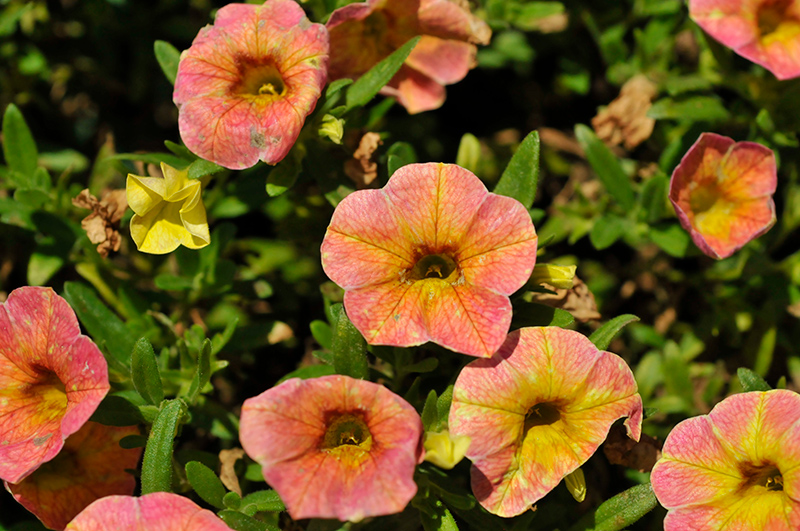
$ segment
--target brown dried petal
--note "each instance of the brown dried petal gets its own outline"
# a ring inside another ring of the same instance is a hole
[[[576,276],[571,289],[558,289],[547,284],[542,285],[548,289],[556,293],[555,294],[545,293],[532,293],[533,301],[548,305],[549,306],[562,309],[569,312],[577,320],[581,322],[586,322],[592,320],[598,319],[602,316],[598,311],[594,296],[584,282]]]
[[[632,149],[648,139],[653,131],[655,123],[654,119],[647,117],[647,113],[657,92],[657,85],[651,82],[643,75],[637,75],[624,84],[618,97],[592,119],[592,124],[598,137],[610,145],[618,145],[623,142],[627,149]]]

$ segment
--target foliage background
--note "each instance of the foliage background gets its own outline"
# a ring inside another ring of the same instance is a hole
[[[6,169],[0,170],[0,295],[26,284],[43,284],[100,300],[118,315],[130,337],[146,336],[163,355],[165,390],[174,392],[186,378],[174,346],[181,337],[191,350],[238,318],[237,330],[218,356],[229,364],[214,376],[212,398],[197,408],[178,445],[177,459],[192,459],[237,445],[234,414],[243,400],[268,388],[324,347],[326,308],[342,299],[339,289],[326,281],[319,264],[319,245],[334,207],[325,195],[340,185],[353,187],[341,170],[364,128],[382,132],[378,178],[385,183],[389,154],[425,161],[455,162],[465,132],[480,140],[480,155],[462,158],[491,188],[522,138],[536,128],[542,136],[540,186],[531,212],[545,250],[538,261],[578,265],[578,273],[595,295],[603,321],[627,312],[641,317],[610,345],[633,367],[646,407],[659,410],[645,421],[644,432],[662,440],[678,420],[706,412],[725,395],[742,390],[735,369],[746,366],[775,386],[797,389],[800,384],[800,286],[798,152],[800,81],[782,82],[711,40],[689,19],[686,6],[679,0],[575,0],[560,2],[485,0],[477,9],[494,28],[493,44],[480,51],[477,68],[462,82],[448,88],[448,99],[442,109],[415,116],[377,100],[347,123],[345,146],[316,146],[298,182],[288,193],[272,198],[263,191],[270,167],[216,175],[204,196],[214,237],[212,245],[198,253],[182,249],[163,257],[139,254],[124,230],[123,251],[103,261],[79,227],[86,213],[69,202],[82,189],[122,188],[127,172],[143,173],[141,164],[111,156],[118,153],[165,152],[164,140],[180,143],[170,85],[154,57],[153,42],[162,39],[184,50],[221,2],[202,0],[76,0],[44,1],[2,0],[0,6],[0,109],[16,103],[30,126],[52,183],[46,186],[51,201],[18,200]],[[779,159],[778,224],[767,234],[726,261],[714,262],[700,253],[677,223],[666,197],[668,175],[703,130],[760,142],[776,150]],[[649,116],[657,120],[652,137],[633,150],[603,148],[590,132],[575,136],[576,124],[591,125],[591,119],[617,96],[621,84],[637,74],[646,74],[659,90]],[[600,451],[585,467],[590,494],[577,510],[586,512],[627,487],[647,481],[647,475],[610,464]],[[409,365],[436,356],[439,366],[421,376],[412,403],[420,408],[429,389],[443,390],[467,359],[432,346],[409,352]],[[560,486],[540,504],[548,510],[530,524],[532,529],[568,528],[576,504]],[[0,525],[13,529],[37,528],[8,494],[0,494]],[[311,0],[304,5],[317,22],[343,1]],[[660,529],[664,512],[658,508],[630,529]],[[405,395],[416,375],[396,375],[392,385]],[[588,335],[598,324],[571,324]],[[463,485],[468,466],[462,462],[456,473]],[[548,32],[542,21],[566,23]],[[88,330],[97,341],[104,331]]]

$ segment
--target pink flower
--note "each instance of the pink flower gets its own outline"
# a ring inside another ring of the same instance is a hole
[[[514,199],[489,193],[479,179],[470,172],[455,165],[431,164],[410,164],[397,170],[382,190],[361,190],[347,196],[336,208],[322,245],[322,265],[327,275],[345,290],[344,305],[350,319],[370,344],[411,346],[433,341],[447,348],[470,355],[488,357],[503,343],[511,321],[511,306],[508,296],[522,286],[530,276],[536,259],[537,237],[529,215],[523,205]]]
[[[421,433],[423,428],[420,417],[410,404],[381,385],[344,376],[334,375],[309,380],[291,379],[245,402],[241,413],[240,440],[247,454],[262,466],[265,479],[279,494],[293,519],[332,518],[355,521],[371,516],[391,514],[402,511],[418,490],[413,478],[414,468],[422,459]]]
[[[586,462],[604,440],[612,424],[621,417],[629,417],[625,422],[630,438],[639,440],[643,410],[633,374],[623,360],[612,353],[600,351],[584,336],[574,331],[553,327],[535,327],[513,331],[498,352],[490,359],[475,360],[464,368],[455,383],[449,420],[450,434],[472,438],[466,456],[473,461],[471,476],[472,489],[479,503],[491,513],[508,518],[523,513],[555,487],[566,476]]]
[[[771,150],[759,144],[750,142],[736,142],[729,138],[712,133],[703,133],[686,154],[674,171],[671,179],[669,196],[682,225],[690,234],[694,242],[704,253],[713,258],[720,259],[728,257],[747,243],[769,230],[776,221],[775,208],[772,196],[776,189],[777,177],[775,157]]]
[[[90,505],[71,521],[66,527],[66,531],[140,531],[144,530],[161,531],[230,531],[229,527],[211,511],[201,508],[187,498],[172,493],[158,492],[139,497],[121,496],[110,496],[99,499]]]
[[[713,37],[742,56],[768,69],[778,78],[783,80],[800,76],[800,3],[796,0],[690,0],[689,5],[690,15],[696,23]]]
[[[6,488],[16,500],[40,519],[48,528],[62,530],[79,513],[90,504],[99,498],[112,495],[132,495],[136,486],[136,478],[125,469],[136,469],[142,450],[141,448],[127,449],[120,447],[119,442],[125,436],[139,434],[136,427],[111,427],[88,421],[79,431],[67,438],[64,447],[53,460],[40,466],[37,470],[17,484],[5,483]]]
[[[393,96],[412,114],[441,107],[445,99],[444,85],[454,84],[464,78],[475,62],[476,44],[488,44],[492,33],[486,23],[471,14],[465,3],[449,0],[369,0],[368,2],[349,4],[333,12],[327,24],[331,37],[331,79],[359,77],[377,63],[417,35],[423,36],[399,71],[382,91],[386,95]]]
[[[800,395],[789,390],[775,390],[766,392],[750,392],[730,396],[715,406],[709,414],[684,420],[675,427],[665,441],[662,457],[653,468],[651,477],[653,489],[660,503],[669,510],[664,523],[665,531],[719,531],[724,530],[751,531],[794,531],[800,528],[800,415]]]
[[[202,29],[189,49],[182,53],[173,98],[180,110],[179,125],[181,137],[188,148],[202,157],[230,169],[241,169],[253,166],[260,159],[269,164],[276,164],[284,158],[296,141],[306,117],[312,112],[326,82],[329,43],[327,31],[323,25],[310,23],[299,5],[292,0],[269,0],[261,6],[237,3],[226,5],[217,12],[215,24]]]
[[[65,300],[49,288],[23,287],[13,291],[4,304],[0,304],[0,479],[16,484],[59,453],[67,437],[79,430],[95,410],[109,389],[107,363],[98,348],[88,337],[81,335],[76,316]]]

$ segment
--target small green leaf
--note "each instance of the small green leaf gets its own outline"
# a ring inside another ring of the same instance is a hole
[[[144,454],[141,473],[141,494],[143,495],[155,492],[172,492],[172,472],[173,468],[172,461],[174,441],[181,418],[186,411],[186,405],[182,399],[175,399],[164,402],[151,428]]]
[[[291,152],[276,166],[271,170],[267,178],[266,188],[267,194],[271,197],[276,197],[283,194],[294,185],[302,169],[302,161],[305,155],[305,149],[298,145],[295,145]]]
[[[772,389],[768,383],[763,378],[753,371],[747,368],[741,367],[737,370],[737,375],[745,392],[754,391],[768,391]]]
[[[624,235],[628,227],[627,220],[618,216],[611,214],[606,214],[594,223],[590,232],[589,237],[592,244],[597,250],[602,250],[611,246]]]
[[[431,431],[435,429],[437,422],[437,394],[435,390],[431,390],[427,397],[422,411],[421,418],[425,431]]]
[[[438,416],[439,426],[441,428],[448,425],[449,414],[452,402],[454,386],[451,383],[438,398],[436,407]]]
[[[458,531],[458,527],[453,516],[449,510],[439,499],[434,502],[428,502],[433,506],[430,511],[420,511],[420,517],[425,531]]]
[[[391,79],[401,67],[421,37],[417,35],[387,57],[379,62],[350,86],[347,91],[346,98],[347,110],[367,104]]]
[[[251,493],[245,496],[242,500],[242,506],[243,508],[248,505],[255,505],[257,511],[272,512],[280,512],[285,510],[285,506],[277,492],[273,490],[264,490]]]
[[[225,170],[225,168],[207,160],[201,159],[197,159],[189,165],[187,175],[189,179],[197,179],[218,173]]]
[[[320,364],[318,365],[312,365],[300,368],[285,375],[277,382],[278,384],[292,378],[309,379],[336,374],[336,370],[332,365]]]
[[[119,364],[125,367],[130,367],[130,356],[137,338],[115,314],[104,305],[94,291],[84,284],[77,282],[64,282],[64,296],[77,315],[81,322],[95,341],[99,343],[104,342],[106,348]]]
[[[520,301],[514,304],[513,318],[511,329],[513,329],[530,326],[550,326],[567,327],[574,323],[574,317],[567,311],[542,304]]]
[[[14,104],[9,104],[5,111],[2,124],[3,142],[3,150],[6,162],[9,168],[27,178],[31,178],[38,167],[38,152],[36,144],[21,112]],[[19,186],[26,183],[18,183]]]
[[[198,461],[191,461],[186,464],[185,468],[187,479],[197,494],[205,501],[211,505],[220,509],[224,509],[223,499],[227,491],[220,479],[211,469]]]
[[[494,189],[494,193],[514,198],[521,202],[526,208],[530,208],[534,201],[538,185],[539,171],[540,141],[538,131],[533,131],[526,136],[511,159]]]
[[[669,255],[678,258],[684,258],[690,247],[691,240],[690,236],[679,224],[672,222],[664,222],[650,227],[649,235],[651,240]]]
[[[601,504],[595,512],[581,519],[570,531],[619,531],[627,528],[655,507],[658,503],[650,484],[637,485],[617,495]]]
[[[729,120],[730,113],[719,98],[715,96],[695,96],[687,99],[677,100],[666,98],[656,101],[648,111],[647,116],[656,120],[671,119],[678,120],[715,122]]]
[[[181,291],[188,290],[193,288],[193,279],[165,273],[159,275],[154,278],[154,282],[157,287],[162,290],[173,291]]]
[[[428,358],[416,363],[402,367],[403,373],[407,374],[410,373],[426,373],[434,371],[438,366],[439,362],[437,358]]]
[[[240,509],[242,501],[241,497],[238,493],[234,492],[227,492],[222,499],[223,506],[229,509],[236,510],[238,511]]]
[[[115,426],[119,427],[128,426],[133,426],[141,424],[144,420],[139,408],[127,399],[121,396],[109,395],[104,398],[90,418],[91,421],[108,426]]]
[[[261,521],[240,512],[228,509],[218,512],[219,517],[232,529],[239,531],[280,531],[280,528],[272,524]]]
[[[171,84],[175,85],[175,80],[177,75],[180,58],[180,52],[171,44],[162,40],[156,40],[154,44],[154,51],[157,61],[163,72]]]
[[[130,435],[122,438],[119,442],[120,447],[126,449],[144,448],[147,442],[147,438],[143,436],[139,435]]]
[[[405,142],[395,142],[387,151],[387,170],[389,176],[393,175],[398,169],[406,165],[417,162],[417,157],[413,146]]]
[[[635,198],[630,180],[624,171],[618,159],[604,143],[600,140],[590,128],[582,124],[578,124],[575,128],[575,134],[578,141],[585,152],[587,158],[595,173],[608,192],[624,209],[628,210],[633,207]]]
[[[209,383],[211,375],[211,359],[212,343],[210,339],[205,339],[198,355],[196,372],[195,372],[187,397],[188,402],[194,404],[198,397],[202,392],[204,387]]]
[[[163,387],[156,357],[152,346],[146,338],[142,337],[135,345],[132,352],[131,363],[131,376],[134,387],[139,394],[149,403],[155,405],[159,405],[164,397]]]
[[[456,157],[456,164],[476,174],[480,161],[481,155],[481,147],[480,142],[475,136],[470,133],[465,133],[462,137],[460,141]]]
[[[310,328],[313,338],[324,348],[330,350],[332,345],[332,331],[329,324],[320,320],[315,320],[310,323]]]
[[[629,324],[640,320],[637,316],[630,314],[625,314],[620,316],[616,317],[605,323],[599,328],[593,332],[589,338],[592,343],[600,350],[606,350],[613,339],[623,328]]]
[[[333,364],[337,373],[361,379],[366,379],[368,375],[368,365],[366,355],[366,342],[361,334],[353,325],[348,318],[341,303],[331,310],[334,316],[332,345],[333,359]]]

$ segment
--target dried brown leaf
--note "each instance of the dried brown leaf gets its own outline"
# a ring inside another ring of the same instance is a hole
[[[344,170],[348,177],[356,184],[357,188],[364,188],[368,186],[376,179],[378,167],[377,162],[372,158],[379,145],[383,143],[378,133],[370,132],[366,132],[359,141],[359,146],[355,151],[352,158],[345,162]]]
[[[569,312],[577,321],[584,322],[598,319],[602,316],[598,311],[596,302],[594,296],[584,282],[575,275],[572,289],[559,289],[547,284],[542,285],[556,294],[532,292],[533,301],[548,305],[549,306],[562,309]]]
[[[645,75],[637,75],[624,84],[618,97],[592,119],[592,125],[598,137],[611,146],[615,146],[624,143],[625,147],[630,150],[634,148],[649,138],[654,128],[655,120],[647,116],[647,112],[652,105],[652,101],[657,94],[657,85],[648,80]]]
[[[219,454],[220,465],[220,478],[224,486],[229,490],[236,493],[241,496],[242,492],[235,470],[235,464],[238,460],[243,458],[245,454],[244,450],[240,448],[222,450]]]

